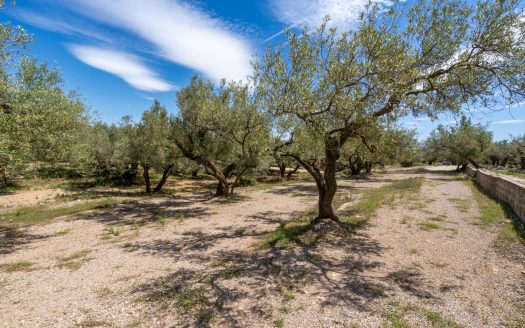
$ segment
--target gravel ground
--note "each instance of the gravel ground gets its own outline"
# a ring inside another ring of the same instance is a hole
[[[438,168],[435,172],[419,173],[409,170],[378,174],[367,180],[345,180],[340,183],[340,191],[356,195],[363,189],[378,187],[393,180],[423,175],[425,180],[420,194],[393,206],[383,206],[367,226],[344,238],[331,238],[310,247],[261,248],[261,241],[265,234],[316,203],[314,186],[310,184],[290,185],[267,190],[242,190],[232,201],[209,200],[203,195],[180,194],[175,197],[152,198],[74,217],[62,218],[48,224],[21,229],[16,234],[1,237],[8,241],[0,244],[0,266],[25,260],[34,264],[25,271],[0,271],[0,327],[182,327],[208,324],[214,327],[341,327],[388,327],[398,320],[404,320],[413,327],[495,327],[507,327],[525,313],[525,263],[505,257],[493,246],[499,232],[494,228],[483,229],[473,224],[480,213],[467,185]],[[439,228],[424,231],[422,224],[434,222]]]

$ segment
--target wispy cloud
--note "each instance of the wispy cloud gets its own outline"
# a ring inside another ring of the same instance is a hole
[[[244,38],[232,31],[228,24],[207,14],[200,9],[180,1],[160,0],[141,1],[137,0],[73,0],[66,2],[68,6],[79,14],[87,16],[103,24],[115,27],[137,36],[151,44],[157,49],[157,55],[168,60],[198,71],[215,80],[224,78],[236,80],[245,79],[251,72],[250,62],[252,54],[251,46]]]
[[[279,20],[286,24],[305,26],[310,29],[314,29],[320,26],[323,22],[326,15],[330,16],[330,25],[338,28],[338,30],[347,30],[355,27],[360,14],[365,10],[369,0],[304,0],[300,1],[294,0],[271,0],[271,5],[274,13]],[[372,2],[384,5],[391,5],[393,2],[386,0],[372,0]]]
[[[88,27],[83,23],[81,27],[77,26],[70,22],[68,22],[63,19],[54,19],[46,15],[46,16],[25,10],[16,9],[13,14],[14,17],[28,24],[48,31],[61,33],[62,34],[73,36],[81,36],[106,43],[113,43],[113,40],[108,36],[103,33],[96,31],[93,27]]]
[[[490,123],[492,124],[501,125],[512,124],[516,124],[525,123],[525,120],[515,119],[511,120],[506,120],[494,121]]]
[[[173,86],[169,83],[160,77],[143,63],[139,58],[127,53],[90,46],[72,45],[68,48],[74,56],[86,64],[93,67],[118,76],[131,86],[139,90],[150,92],[163,92],[172,90]]]

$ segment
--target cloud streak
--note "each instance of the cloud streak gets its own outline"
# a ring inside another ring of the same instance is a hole
[[[227,24],[216,18],[210,16],[198,8],[177,1],[161,0],[140,1],[136,0],[74,0],[66,2],[68,6],[79,14],[87,16],[103,24],[115,27],[137,36],[154,46],[158,51],[157,55],[170,61],[198,71],[215,80],[224,78],[236,80],[245,79],[251,72],[250,60],[253,52],[248,42],[238,35],[231,31]]]
[[[516,124],[525,123],[525,120],[514,119],[512,120],[506,120],[494,121],[490,123],[492,124],[501,125]]]
[[[323,23],[325,16],[330,16],[330,21],[329,25],[337,27],[340,30],[347,30],[355,27],[361,13],[365,10],[369,0],[304,0],[300,1],[294,0],[271,0],[271,7],[276,17],[282,22],[286,24],[293,25],[305,26],[310,29],[314,29],[318,27]],[[387,6],[393,3],[387,0],[372,0],[372,2]]]
[[[91,28],[87,28],[85,25],[82,27],[78,27],[70,23],[60,19],[53,19],[48,16],[44,16],[36,13],[24,10],[16,10],[13,15],[16,18],[28,24],[48,31],[60,33],[65,35],[74,36],[78,35],[102,42],[107,43],[113,43],[112,39],[102,33],[98,32]]]
[[[68,48],[74,56],[81,61],[90,66],[117,76],[122,79],[131,86],[139,90],[150,92],[165,92],[175,89],[172,85],[160,77],[153,71],[143,64],[139,58],[124,52],[105,49],[91,46],[72,45]]]

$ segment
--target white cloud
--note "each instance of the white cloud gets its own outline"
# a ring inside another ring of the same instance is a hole
[[[73,55],[81,61],[90,66],[117,76],[123,79],[126,83],[139,90],[151,92],[163,92],[172,90],[173,86],[161,78],[157,74],[142,63],[140,59],[132,55],[122,52],[89,46],[73,45],[68,48]]]
[[[251,72],[250,62],[252,54],[252,50],[248,42],[230,30],[226,23],[210,16],[195,7],[175,1],[165,0],[152,0],[148,1],[132,0],[73,0],[67,2],[71,9],[82,15],[86,15],[102,23],[119,28],[138,36],[156,47],[160,56],[171,61],[196,70],[215,80],[224,78],[236,80],[245,79]]]
[[[330,25],[337,27],[340,30],[347,30],[355,27],[360,14],[365,10],[369,0],[275,0],[271,0],[272,9],[279,20],[286,24],[293,25],[305,26],[310,29],[314,29],[320,26],[323,22],[325,16],[330,16]],[[384,5],[391,5],[393,2],[386,0],[372,0],[373,3],[378,3]]]
[[[525,120],[514,119],[512,120],[506,120],[494,121],[490,123],[492,124],[500,125],[505,124],[516,124],[525,123]]]
[[[61,19],[55,19],[32,12],[24,10],[16,10],[13,15],[15,17],[19,20],[31,25],[48,31],[61,33],[67,35],[79,35],[103,42],[108,43],[113,43],[112,39],[104,34],[94,30],[93,28],[88,28],[84,23],[82,27],[78,27]]]

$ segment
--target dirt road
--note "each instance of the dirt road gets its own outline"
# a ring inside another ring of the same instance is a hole
[[[122,205],[74,217],[60,218],[49,224],[25,228],[5,235],[0,250],[0,266],[11,269],[0,270],[0,327],[169,327],[209,325],[217,327],[328,327],[387,327],[399,319],[415,327],[433,327],[439,322],[449,324],[441,327],[503,327],[521,321],[525,305],[525,263],[502,255],[494,246],[498,233],[496,228],[482,228],[474,224],[480,212],[469,187],[453,175],[438,171],[428,172],[400,171],[395,173],[377,174],[366,180],[346,180],[340,183],[341,191],[353,196],[368,188],[378,187],[393,180],[417,176],[425,178],[420,194],[413,197],[411,201],[382,207],[367,226],[344,239],[332,238],[307,247],[296,246],[287,248],[261,247],[264,235],[316,203],[314,186],[310,184],[291,185],[272,189],[243,191],[233,200],[207,200],[201,195],[182,194]]]

